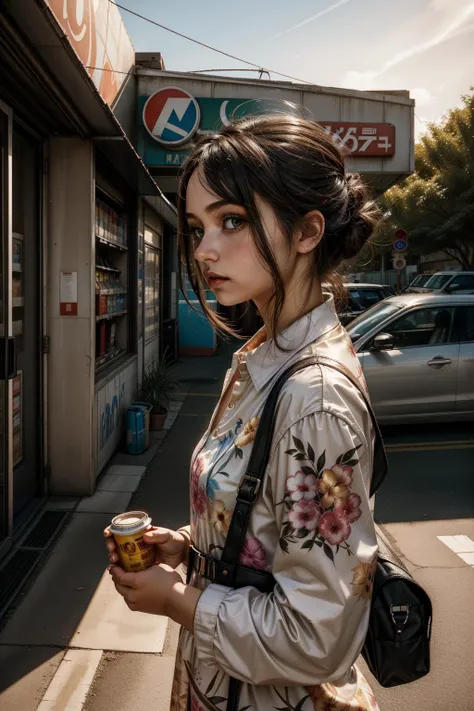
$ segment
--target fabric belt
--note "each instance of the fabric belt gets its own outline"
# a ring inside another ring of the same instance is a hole
[[[222,561],[202,553],[191,544],[189,548],[187,571],[187,584],[189,584],[193,573],[214,583],[237,589],[245,587],[255,587],[260,591],[266,593],[271,592],[275,585],[275,580],[272,574],[268,572],[251,568],[240,564],[230,565]]]

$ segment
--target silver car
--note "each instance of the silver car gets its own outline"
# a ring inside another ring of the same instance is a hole
[[[376,415],[382,424],[474,419],[474,296],[406,294],[384,300],[353,321],[347,328],[362,366]]]
[[[424,285],[410,285],[407,292],[424,293],[468,294],[474,294],[474,271],[448,271],[435,272],[426,282]]]

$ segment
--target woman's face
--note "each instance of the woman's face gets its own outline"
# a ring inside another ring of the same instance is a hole
[[[227,203],[211,191],[196,170],[188,183],[186,198],[186,211],[190,234],[194,241],[194,255],[208,284],[222,305],[230,306],[251,300],[262,309],[274,293],[274,282],[270,272],[264,265],[255,245],[245,209],[240,205],[234,205]],[[256,202],[267,237],[285,282],[293,272],[296,256],[296,249],[290,249],[273,210],[257,196]]]

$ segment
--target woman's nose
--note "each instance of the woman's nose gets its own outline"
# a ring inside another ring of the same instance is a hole
[[[215,262],[219,259],[219,255],[217,241],[217,237],[212,230],[204,232],[204,235],[199,244],[196,248],[194,254],[196,260],[202,262],[211,261]]]

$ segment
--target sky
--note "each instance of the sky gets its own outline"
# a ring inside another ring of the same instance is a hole
[[[279,80],[276,70],[319,85],[357,89],[406,89],[416,101],[416,135],[421,136],[428,121],[437,121],[451,108],[460,104],[460,96],[468,92],[474,81],[472,69],[474,56],[474,2],[467,0],[312,0],[240,0],[236,2],[177,0],[169,4],[159,0],[117,0],[122,5],[193,38],[270,70],[272,79]],[[241,68],[245,65],[173,35],[122,10],[122,16],[136,51],[160,51],[167,69],[181,71]],[[258,73],[228,72],[215,74],[258,78]]]

